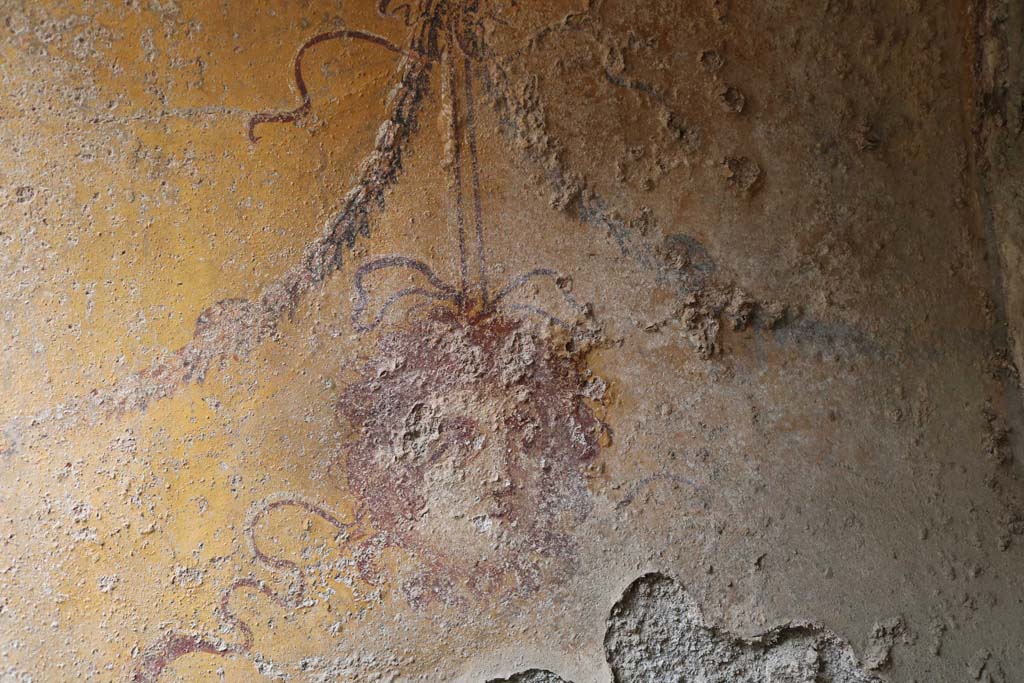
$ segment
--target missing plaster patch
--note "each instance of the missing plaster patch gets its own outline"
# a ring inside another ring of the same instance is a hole
[[[486,683],[570,683],[552,672],[536,669],[532,669],[514,675],[508,678],[496,679],[491,679]]]
[[[883,683],[884,679],[863,669],[848,642],[824,628],[807,622],[791,622],[747,639],[707,624],[699,607],[678,582],[664,575],[653,573],[640,577],[629,586],[611,610],[604,641],[606,657],[616,683],[669,683],[699,681],[703,683]],[[572,683],[549,671],[531,669],[503,679],[489,679],[486,683]]]
[[[778,627],[750,639],[741,638],[706,623],[700,610],[678,582],[661,574],[649,574],[635,580],[612,609],[605,638],[605,649],[616,683],[653,683],[667,681],[701,681],[709,683],[879,683],[884,680],[860,668],[849,644],[824,628],[808,623],[792,623]]]

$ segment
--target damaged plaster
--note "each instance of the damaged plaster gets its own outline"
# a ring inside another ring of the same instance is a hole
[[[884,679],[861,667],[850,645],[826,629],[807,623],[790,623],[746,639],[707,624],[700,610],[678,582],[664,575],[648,574],[634,581],[611,610],[605,637],[606,658],[616,682],[696,681],[746,683],[878,683]],[[487,683],[567,683],[553,672],[532,669],[501,680],[495,679]],[[893,643],[889,640],[883,654],[876,656],[869,668],[883,668]]]
[[[437,681],[526,683],[691,680],[777,683],[972,680],[1005,683],[1024,676],[1024,491],[1022,473],[1021,11],[1012,2],[635,0],[445,0],[283,3],[55,0],[0,0],[0,387],[0,681]]]

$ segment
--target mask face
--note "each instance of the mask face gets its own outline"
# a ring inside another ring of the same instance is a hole
[[[542,338],[519,323],[498,317],[470,323],[451,317],[416,322],[411,329],[387,333],[379,343],[383,356],[366,365],[361,378],[344,391],[337,410],[353,429],[344,467],[350,488],[366,503],[372,523],[416,555],[432,558],[458,575],[482,566],[496,572],[516,572],[539,556],[566,553],[571,522],[585,517],[590,508],[582,470],[596,456],[601,425],[581,396],[583,384],[575,359],[554,352],[550,339]]]

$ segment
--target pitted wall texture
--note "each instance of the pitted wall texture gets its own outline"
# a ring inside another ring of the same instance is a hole
[[[0,0],[0,681],[575,681],[1015,681],[1024,677],[1024,493],[1021,436],[1021,11],[1010,2],[645,0],[309,0],[304,2]]]

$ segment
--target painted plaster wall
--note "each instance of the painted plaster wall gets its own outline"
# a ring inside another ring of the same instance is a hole
[[[663,681],[670,673],[753,681],[1013,681],[1024,677],[1024,515],[1019,432],[1020,216],[1020,18],[1008,3],[929,3],[912,0],[500,2],[239,2],[0,0],[0,382],[0,680],[273,681]]]

